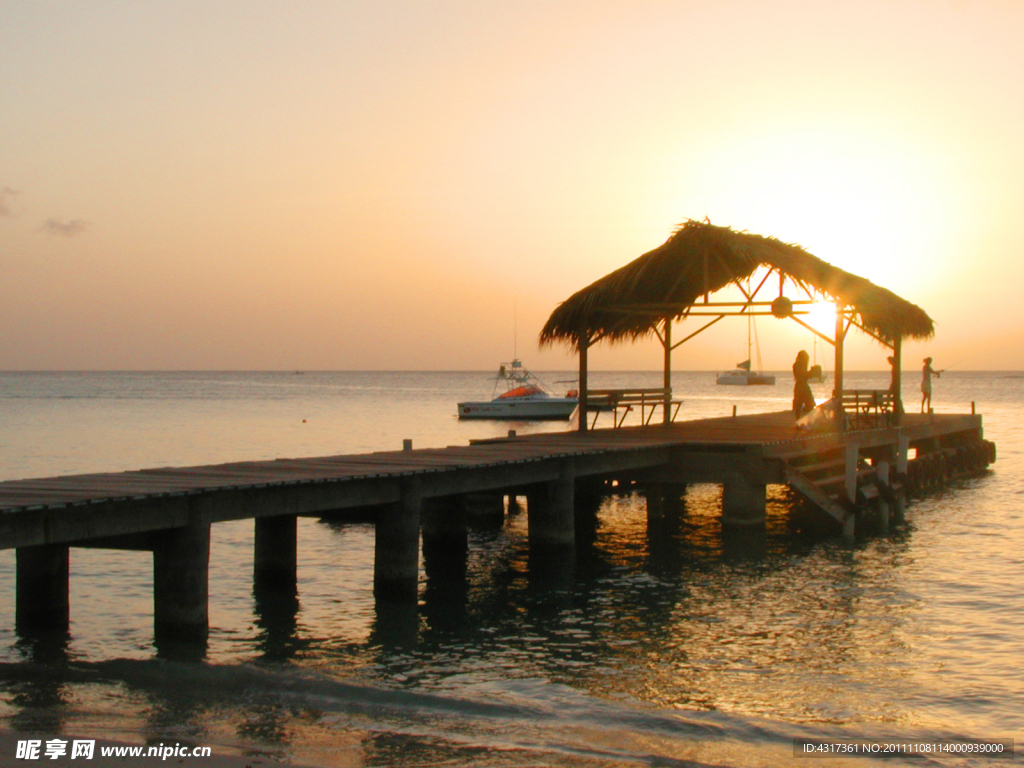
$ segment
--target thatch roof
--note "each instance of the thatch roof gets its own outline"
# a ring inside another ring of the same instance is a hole
[[[635,339],[652,332],[665,316],[680,319],[704,296],[750,276],[759,266],[780,270],[791,280],[805,288],[819,291],[851,309],[857,324],[886,342],[898,338],[929,338],[934,332],[934,322],[921,308],[863,278],[826,263],[794,244],[692,220],[685,223],[663,244],[572,295],[555,309],[540,334],[541,345],[565,342],[576,348],[582,333],[589,340],[621,341]]]

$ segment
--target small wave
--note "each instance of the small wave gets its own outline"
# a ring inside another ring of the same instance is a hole
[[[403,744],[403,765],[432,765],[440,744],[453,761],[444,764],[494,767],[513,764],[601,766],[635,764],[676,768],[788,763],[793,756],[793,739],[939,741],[956,735],[929,732],[892,734],[880,729],[854,730],[834,725],[819,728],[715,711],[664,712],[629,701],[601,699],[543,679],[522,679],[471,685],[452,692],[423,692],[375,686],[286,665],[200,664],[155,660],[117,659],[52,666],[30,663],[0,663],[0,685],[13,690],[35,682],[51,690],[54,683],[95,685],[104,683],[122,685],[158,700],[174,699],[176,708],[191,702],[191,708],[222,720],[226,716],[249,721],[268,712],[291,713],[291,744],[282,745],[301,758],[310,756],[306,745],[316,743],[333,750],[339,731],[365,730],[369,738],[395,740]],[[915,759],[906,763],[918,766],[938,765],[935,761]],[[886,760],[889,767],[902,761]]]

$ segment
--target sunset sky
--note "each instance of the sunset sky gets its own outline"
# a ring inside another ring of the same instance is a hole
[[[907,345],[908,369],[930,354],[939,368],[1024,369],[1024,4],[1018,0],[615,2],[475,2],[188,0],[58,2],[0,0],[0,369],[490,369],[517,353],[535,369],[571,368],[576,360],[564,349],[537,350],[537,334],[555,305],[583,286],[660,244],[688,217],[779,238],[890,289],[924,308],[938,323],[933,341]],[[728,369],[745,354],[746,325],[732,320],[676,351],[677,369]],[[765,368],[785,370],[811,335],[786,320],[758,325]],[[658,368],[660,349],[645,344],[594,350],[596,368]],[[885,368],[885,349],[861,339],[847,349],[849,368]]]

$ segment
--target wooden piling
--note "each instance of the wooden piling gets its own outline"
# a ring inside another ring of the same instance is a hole
[[[850,505],[856,504],[857,493],[859,450],[857,445],[852,444],[845,447],[844,451],[845,463],[844,487],[845,499]]]
[[[726,526],[751,526],[764,525],[766,521],[766,504],[767,490],[765,484],[755,482],[742,474],[736,474],[723,482],[722,507],[722,524]]]
[[[575,520],[574,515],[575,493],[575,476],[570,462],[562,462],[557,479],[534,486],[528,494],[528,528],[530,543],[547,544],[572,545],[575,540]]]
[[[504,494],[497,492],[473,493],[465,495],[460,499],[463,511],[463,519],[469,528],[479,530],[497,530],[503,526],[505,515],[505,499]]]
[[[208,635],[208,574],[210,543],[210,524],[206,522],[195,522],[183,527],[157,532],[153,534],[154,628],[157,639],[180,640],[204,640]]]
[[[255,518],[254,555],[254,588],[258,590],[295,593],[297,589],[297,517],[293,515]]]
[[[891,514],[890,504],[884,493],[880,493],[877,502],[877,508],[879,528],[882,534],[888,534],[890,528]],[[879,460],[874,463],[874,467],[879,487],[888,487],[890,483],[890,465],[888,460]]]
[[[647,522],[649,526],[658,524],[664,518],[665,508],[665,491],[662,483],[652,482],[644,483],[644,493],[646,504]]]
[[[415,601],[417,594],[419,563],[419,538],[422,501],[420,484],[418,478],[407,478],[401,483],[400,500],[383,507],[376,523],[374,572],[374,595],[379,599],[407,601]]]
[[[424,570],[428,580],[450,581],[464,578],[466,573],[468,542],[465,508],[459,497],[449,496],[423,500],[421,527]]]
[[[16,630],[19,634],[40,631],[67,631],[69,624],[69,547],[65,545],[42,545],[27,547],[21,547],[16,550]]]

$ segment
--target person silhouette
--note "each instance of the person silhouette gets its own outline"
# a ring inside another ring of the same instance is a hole
[[[814,397],[809,384],[809,372],[808,367],[809,355],[805,350],[801,350],[798,354],[792,367],[794,379],[793,410],[794,414],[797,419],[814,409],[816,405]]]
[[[921,387],[922,394],[921,413],[928,413],[931,409],[932,385],[931,380],[931,376],[940,377],[942,371],[936,371],[931,367],[932,357],[925,357],[924,362]]]

